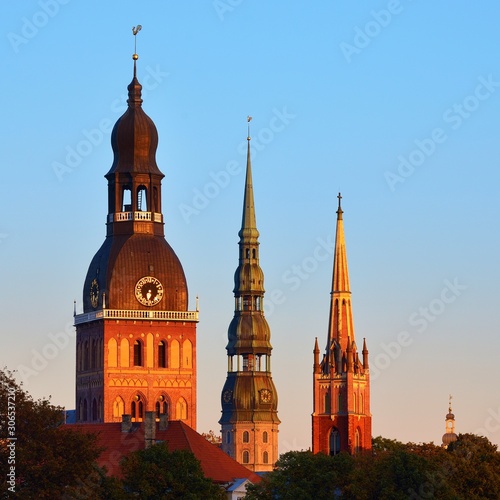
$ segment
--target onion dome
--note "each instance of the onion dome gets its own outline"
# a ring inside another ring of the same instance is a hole
[[[134,77],[128,88],[128,107],[126,111],[117,121],[112,131],[111,142],[114,154],[114,160],[111,168],[106,177],[118,172],[122,173],[130,171],[155,174],[163,176],[156,163],[156,151],[158,143],[158,134],[155,124],[142,108],[141,85],[136,77],[134,68]]]

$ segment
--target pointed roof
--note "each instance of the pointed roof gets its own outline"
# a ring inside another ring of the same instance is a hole
[[[338,197],[338,204],[336,228],[332,282],[328,333],[327,352],[330,353],[330,349],[333,343],[336,341],[344,352],[348,347],[352,349],[351,342],[354,342],[354,333],[352,313],[350,299],[350,287],[343,221],[343,212],[341,206],[341,195],[339,192]]]
[[[246,478],[255,483],[261,481],[260,477],[224,453],[218,446],[213,444],[182,421],[169,421],[167,429],[163,430],[156,429],[155,436],[156,441],[162,441],[166,442],[170,451],[181,450],[191,451],[200,462],[204,475],[215,482],[223,484],[232,482],[236,479]],[[121,423],[80,424],[68,424],[63,427],[81,432],[98,434],[97,446],[105,448],[98,459],[99,466],[106,466],[109,475],[121,477],[120,460],[134,450],[145,449],[144,423],[133,424],[131,432],[122,432]]]
[[[338,197],[337,223],[336,228],[336,237],[334,255],[334,266],[332,284],[332,293],[337,292],[350,292],[350,288],[346,250],[345,241],[343,221],[343,212],[341,206],[341,195],[339,192]]]
[[[259,236],[259,233],[257,229],[255,211],[253,187],[252,175],[251,158],[250,143],[251,139],[249,130],[248,129],[247,143],[248,141],[247,150],[247,155],[246,176],[244,194],[242,221],[241,229],[238,234],[239,234],[241,240],[250,240],[247,242],[256,242]]]

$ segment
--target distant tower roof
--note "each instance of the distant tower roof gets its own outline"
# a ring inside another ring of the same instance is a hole
[[[451,403],[452,397],[450,394],[449,399],[449,405],[448,412],[445,418],[446,420],[446,431],[442,438],[442,447],[447,448],[450,443],[457,441],[457,436],[455,433],[455,417],[452,411],[452,407]]]

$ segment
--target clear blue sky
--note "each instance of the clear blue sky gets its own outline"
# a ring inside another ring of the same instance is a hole
[[[373,433],[406,441],[440,441],[450,392],[458,431],[484,433],[492,441],[500,444],[499,291],[500,57],[499,3],[441,2],[400,0],[323,2],[225,0],[205,2],[32,0],[4,3],[1,54],[4,67],[2,129],[3,190],[0,229],[2,337],[1,365],[34,369],[24,385],[36,397],[52,395],[54,403],[74,408],[74,338],[70,336],[74,299],[80,312],[83,282],[90,260],[104,239],[107,207],[105,174],[112,163],[109,130],[124,110],[124,96],[132,75],[133,25],[144,26],[138,37],[138,77],[145,87],[144,108],[157,125],[160,140],[157,161],[164,174],[163,195],[167,238],[182,261],[188,280],[192,310],[199,294],[201,311],[198,332],[198,431],[218,430],[221,390],[225,379],[227,328],[233,314],[233,274],[238,262],[237,233],[241,222],[246,115],[252,115],[254,190],[273,349],[273,376],[279,393],[280,451],[310,447],[312,399],[312,351],[316,335],[323,349],[326,340],[332,261],[323,247],[332,244],[338,190],[342,194],[357,343],[366,336],[371,358]]]

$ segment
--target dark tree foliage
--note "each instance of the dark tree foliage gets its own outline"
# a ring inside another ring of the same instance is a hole
[[[362,500],[425,499],[438,498],[443,500],[500,499],[500,452],[486,438],[464,433],[447,450],[431,443],[417,444],[400,442],[379,437],[374,438],[372,453],[350,456],[342,453],[334,457],[321,454],[313,455],[310,451],[289,452],[281,456],[274,471],[268,474],[260,484],[249,486],[247,498],[252,500],[263,499],[329,499],[336,498]]]
[[[128,495],[143,499],[184,499],[188,500],[205,499],[227,499],[226,495],[223,489],[204,476],[199,462],[191,452],[182,450],[170,451],[165,443],[159,443],[149,448],[131,453],[122,461],[122,471],[124,478],[124,488]]]
[[[96,436],[92,434],[82,434],[60,426],[63,422],[63,408],[50,404],[50,399],[34,400],[16,381],[12,372],[5,369],[0,372],[0,448],[1,484],[2,494],[9,492],[9,497],[26,499],[35,498],[77,498],[82,494],[88,497],[98,489],[99,475],[95,462],[101,451],[96,445]],[[9,480],[15,478],[15,487]],[[15,467],[13,475],[11,467]]]

